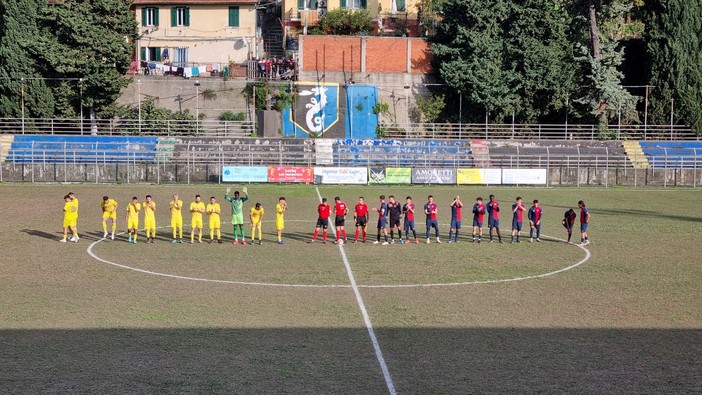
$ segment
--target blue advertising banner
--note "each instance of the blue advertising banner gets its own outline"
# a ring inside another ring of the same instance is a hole
[[[222,182],[268,182],[268,166],[223,166],[222,175]]]

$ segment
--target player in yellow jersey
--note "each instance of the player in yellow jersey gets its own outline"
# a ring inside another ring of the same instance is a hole
[[[252,239],[251,243],[253,244],[255,240],[256,230],[258,230],[258,234],[259,244],[260,246],[262,243],[262,223],[264,214],[264,210],[261,203],[256,203],[254,207],[251,208],[250,213],[250,219],[252,227]]]
[[[219,203],[217,203],[215,197],[211,197],[209,203],[206,208],[206,212],[208,216],[208,222],[210,233],[210,243],[212,243],[214,239],[215,232],[216,230],[217,241],[220,245],[222,243],[221,238],[221,228],[220,230],[221,222],[220,215],[221,211],[221,207]]]
[[[127,232],[129,236],[129,243],[137,243],[137,232],[139,224],[139,214],[142,208],[141,204],[138,202],[138,198],[135,196],[127,207],[125,220],[127,221]]]
[[[191,244],[194,243],[194,237],[196,229],[199,231],[198,240],[199,243],[202,243],[203,223],[203,219],[202,215],[206,210],[205,204],[201,201],[201,197],[199,194],[195,196],[195,201],[190,203],[189,210],[192,214],[191,225]]]
[[[72,226],[74,233],[68,240],[76,242],[80,239],[77,235],[77,225],[79,205],[79,201],[73,192],[69,192],[68,195],[74,208],[72,211],[73,215],[73,222]]]
[[[73,224],[75,223],[74,217],[74,213],[75,207],[71,200],[69,195],[64,195],[64,204],[63,211],[64,215],[63,224],[63,238],[59,241],[65,243],[67,242],[68,233],[69,229],[72,233],[73,237],[71,241],[77,242],[79,238]]]
[[[179,198],[177,192],[173,197],[169,204],[169,208],[171,213],[171,226],[173,229],[173,238],[172,243],[180,242],[182,245],[183,241],[183,221],[182,212],[183,202]]]
[[[156,221],[155,216],[156,204],[153,200],[151,195],[146,195],[146,201],[143,205],[144,217],[144,223],[146,234],[146,243],[154,243],[154,240],[156,232]]]
[[[282,235],[284,227],[284,220],[285,210],[286,212],[288,207],[284,197],[280,197],[279,202],[276,206],[276,228],[278,240],[278,244],[284,244],[282,239]]]
[[[103,212],[102,225],[104,233],[103,238],[107,238],[108,234],[107,227],[107,221],[110,220],[112,221],[111,230],[111,239],[114,240],[114,237],[117,226],[116,220],[117,216],[117,209],[118,205],[116,201],[112,199],[107,196],[103,196],[103,200],[101,204],[101,208]]]

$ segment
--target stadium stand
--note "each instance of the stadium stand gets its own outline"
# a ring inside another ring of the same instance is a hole
[[[16,163],[111,163],[131,161],[142,162],[151,162],[155,160],[156,149],[158,138],[154,137],[120,137],[87,135],[83,136],[35,135],[14,135],[6,160]]]
[[[698,141],[657,141],[653,142],[639,142],[643,152],[651,168],[697,168],[702,166],[702,142]]]
[[[489,152],[489,163],[490,167],[508,168],[513,167],[553,167],[557,166],[574,167],[580,166],[601,167],[623,167],[630,166],[626,153],[620,142],[612,141],[605,142],[599,141],[545,140],[494,140],[488,142]]]
[[[14,135],[9,135],[3,134],[5,135],[0,135],[0,163],[3,163],[6,159],[8,155],[12,145],[12,143],[14,139]]]
[[[622,142],[622,144],[629,159],[635,169],[648,169],[649,167],[648,159],[645,156],[641,146],[638,141],[627,140]]]
[[[310,165],[315,163],[315,155],[314,144],[312,140],[287,138],[283,139],[233,138],[215,138],[182,137],[173,139],[172,161],[177,162],[202,163],[220,163],[230,165],[273,165],[277,164],[296,165]]]
[[[417,139],[373,140],[361,140],[339,139],[334,143],[334,163],[343,166],[371,166],[375,165],[398,166],[445,167],[474,167],[475,163],[473,159],[470,142],[463,140],[439,140]]]

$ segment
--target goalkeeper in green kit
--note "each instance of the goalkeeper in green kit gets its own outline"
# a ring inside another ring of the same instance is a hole
[[[232,209],[232,220],[234,236],[233,244],[238,245],[238,235],[237,228],[240,232],[243,246],[247,244],[245,234],[243,210],[243,203],[249,199],[246,186],[243,189],[244,196],[240,197],[239,191],[235,191],[233,197],[230,197],[231,187],[226,188],[225,200],[231,203]]]

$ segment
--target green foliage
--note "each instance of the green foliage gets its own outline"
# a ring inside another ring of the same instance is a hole
[[[346,8],[339,8],[329,11],[319,19],[319,26],[321,30],[330,35],[367,35],[374,31],[375,27],[371,15],[367,10],[363,9],[354,10]]]
[[[433,122],[438,119],[446,104],[444,95],[438,96],[432,96],[428,98],[425,98],[421,96],[417,96],[416,99],[417,106],[422,116],[423,120],[429,122]]]
[[[242,112],[238,113],[234,113],[230,111],[226,111],[221,114],[220,113],[219,120],[224,121],[245,121],[246,117],[245,113]]]
[[[288,87],[281,88],[271,86],[266,80],[257,82],[247,83],[242,92],[249,104],[253,104],[254,97],[255,95],[255,108],[257,111],[262,110],[269,110],[274,109],[281,111],[285,108],[290,107],[294,97],[294,93],[290,92]]]
[[[650,118],[654,123],[665,124],[669,122],[671,99],[674,99],[675,115],[674,122],[681,122],[691,125],[698,134],[702,134],[702,39],[700,35],[700,22],[702,18],[702,3],[678,0],[671,0],[664,2],[652,2],[647,8],[647,19],[649,23],[645,37],[648,48],[650,68],[650,84],[654,86],[651,91],[650,106]]]
[[[50,90],[41,78],[43,68],[34,55],[34,45],[38,35],[37,14],[47,7],[47,2],[43,0],[3,0],[0,4],[0,117],[20,117],[22,113],[22,91],[24,91],[24,105],[26,117],[51,117],[54,112],[54,100]]]
[[[35,40],[35,54],[44,68],[43,77],[56,78],[83,78],[83,105],[93,109],[99,114],[113,104],[123,88],[130,82],[124,75],[129,67],[134,43],[138,37],[136,20],[129,8],[130,2],[126,0],[75,0],[42,8],[38,15],[39,35]],[[66,102],[62,96],[68,92],[64,88],[58,88],[53,91],[57,101]]]
[[[213,101],[217,99],[217,93],[213,89],[207,88],[208,89],[204,89],[202,92],[203,99]]]
[[[387,102],[381,101],[380,100],[373,106],[372,110],[374,114],[379,115],[384,115],[388,113],[389,113],[389,105]]]
[[[174,111],[157,106],[153,98],[147,98],[142,101],[140,114],[138,108],[133,109],[124,116],[128,119],[137,120],[141,119],[141,134],[176,134],[181,135],[194,134],[196,130],[195,120],[195,116],[190,114],[189,110],[179,111]],[[125,132],[131,134],[138,134],[138,129],[131,129]]]

